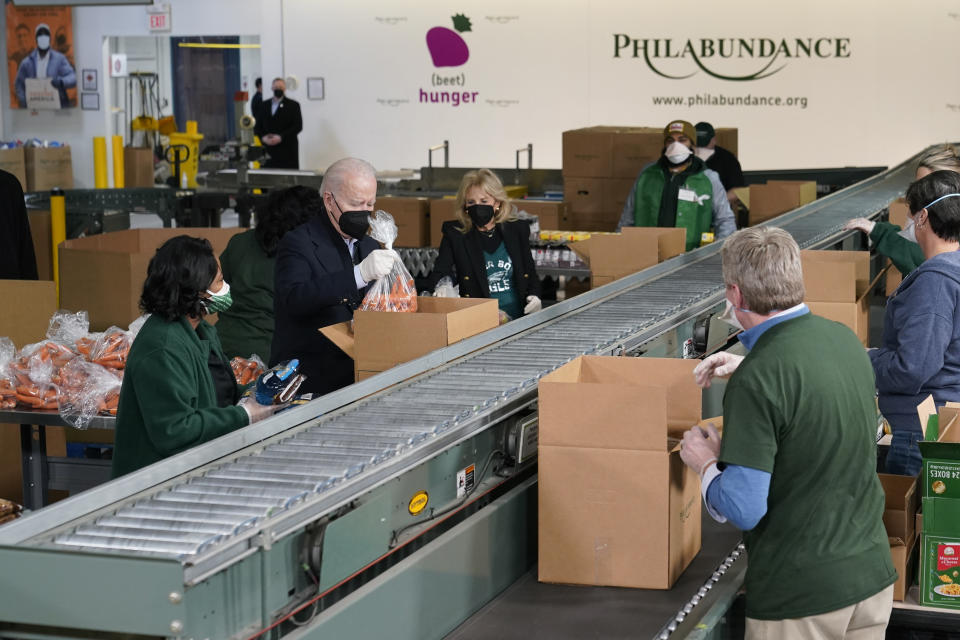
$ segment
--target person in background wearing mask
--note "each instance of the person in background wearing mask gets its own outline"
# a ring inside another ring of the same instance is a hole
[[[262,78],[258,77],[255,81],[255,91],[253,94],[250,105],[251,111],[251,115],[257,120],[259,120],[261,115],[261,110],[264,102],[262,92]]]
[[[733,206],[739,200],[733,190],[746,185],[740,162],[732,152],[716,144],[716,134],[712,125],[707,122],[700,122],[695,125],[697,139],[696,155],[705,162],[707,167],[717,173],[723,186],[726,190],[729,203]]]
[[[320,191],[322,206],[319,214],[284,236],[279,245],[275,270],[274,297],[274,315],[275,323],[270,360],[272,364],[299,357],[302,373],[308,377],[301,390],[305,393],[325,394],[354,383],[354,361],[318,330],[323,327],[350,320],[372,282],[388,275],[399,257],[395,251],[380,249],[378,243],[368,235],[369,219],[376,200],[377,180],[374,168],[366,161],[347,157],[332,164],[323,175]]]
[[[256,227],[233,236],[220,257],[224,278],[232,284],[234,302],[230,309],[221,312],[216,326],[225,354],[230,358],[238,356],[246,358],[253,354],[266,361],[270,356],[274,327],[274,276],[277,252],[280,241],[286,233],[307,222],[321,212],[321,198],[316,189],[299,185],[290,188],[271,191],[267,204],[256,216]]]
[[[915,476],[921,471],[922,459],[917,443],[923,435],[916,408],[931,393],[938,407],[949,401],[960,402],[960,252],[960,174],[952,171],[936,171],[910,185],[905,195],[913,219],[916,239],[926,259],[903,280],[887,303],[883,325],[882,347],[868,351],[875,371],[879,409],[892,428],[892,441],[886,460],[886,473]]]
[[[870,361],[855,334],[843,325],[812,314],[803,302],[804,288],[799,247],[788,232],[774,227],[756,227],[738,231],[723,243],[721,255],[727,302],[743,331],[737,338],[750,352],[734,365],[714,353],[693,371],[698,385],[705,387],[715,375],[731,375],[723,397],[723,434],[696,426],[683,435],[681,459],[701,477],[701,491],[707,512],[718,522],[729,522],[741,530],[749,558],[745,579],[745,639],[883,639],[892,607],[896,576],[883,523],[884,493],[875,469],[876,412]]]
[[[149,263],[140,303],[143,312],[150,314],[130,349],[121,390],[116,425],[112,470],[113,477],[121,476],[272,415],[283,406],[258,404],[253,395],[242,398],[228,360],[222,351],[216,328],[204,320],[205,315],[226,310],[232,305],[229,286],[224,279],[209,240],[182,235],[170,239],[161,246]]]
[[[26,79],[41,78],[49,78],[51,85],[59,92],[61,108],[73,106],[66,90],[76,86],[76,75],[74,69],[66,57],[58,51],[51,49],[51,33],[48,25],[41,23],[35,29],[36,48],[25,58],[21,62],[17,72],[15,87],[19,108],[27,108],[26,89]]]
[[[736,231],[736,223],[724,188],[717,173],[707,168],[704,162],[693,154],[693,145],[697,135],[693,125],[683,120],[673,120],[664,129],[664,148],[662,157],[641,171],[627,198],[617,230],[625,226],[658,227],[678,227],[686,229],[686,249],[690,250],[700,246],[703,234],[713,231],[717,240],[724,238]]]
[[[924,261],[924,255],[916,240],[913,218],[908,214],[907,222],[904,228],[889,222],[875,222],[867,218],[855,218],[847,222],[843,228],[850,230],[857,229],[867,233],[879,254],[890,259],[904,277]],[[915,176],[916,181],[935,171],[946,170],[960,173],[960,158],[952,145],[947,144],[927,150],[920,156]]]
[[[275,78],[272,83],[273,98],[262,103],[259,114],[253,114],[257,121],[253,130],[267,148],[269,157],[263,166],[267,168],[278,168],[299,169],[298,135],[303,129],[300,103],[285,96],[285,81],[281,78]]]
[[[437,261],[422,288],[432,290],[442,277],[447,276],[459,285],[460,297],[496,298],[501,312],[501,323],[541,310],[540,286],[529,244],[530,229],[528,222],[515,219],[514,208],[499,178],[488,168],[465,173],[458,191],[456,205],[457,220],[444,222],[442,226],[442,238]]]

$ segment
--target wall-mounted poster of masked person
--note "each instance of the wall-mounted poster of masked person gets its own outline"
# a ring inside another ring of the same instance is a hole
[[[75,107],[77,102],[77,80],[73,55],[72,12],[71,7],[53,6],[15,6],[11,0],[5,0],[8,73],[12,108],[62,108]]]

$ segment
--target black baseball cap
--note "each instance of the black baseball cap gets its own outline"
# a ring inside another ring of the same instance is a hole
[[[700,122],[695,125],[697,136],[696,143],[698,147],[704,147],[708,145],[710,141],[715,135],[715,131],[712,125],[707,122]]]

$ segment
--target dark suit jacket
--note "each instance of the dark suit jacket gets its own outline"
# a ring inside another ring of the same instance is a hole
[[[456,221],[447,221],[442,224],[442,239],[437,260],[429,276],[421,282],[419,288],[432,290],[443,276],[449,276],[458,284],[461,297],[491,298],[479,232],[473,227],[468,233],[462,233],[460,223]],[[521,305],[525,305],[527,295],[540,295],[540,282],[536,272],[529,244],[529,224],[521,219],[498,224],[507,251],[513,264],[513,280]]]
[[[286,234],[280,242],[275,270],[275,288],[274,301],[275,325],[270,360],[271,365],[294,358],[301,361],[301,371],[308,377],[300,391],[324,394],[354,383],[354,361],[319,332],[319,328],[352,319],[353,311],[361,302],[368,288],[357,289],[352,260],[345,243],[333,227],[326,212],[322,211],[319,215]],[[361,259],[380,246],[369,235],[359,242]]]
[[[37,280],[38,271],[28,217],[25,206],[23,190],[17,177],[10,173],[0,170],[0,279],[26,279]]]
[[[255,133],[262,140],[264,136],[271,133],[280,135],[282,139],[278,145],[272,146],[266,146],[270,159],[263,165],[268,168],[299,168],[298,145],[297,135],[302,131],[302,119],[300,106],[297,101],[284,97],[277,108],[276,114],[272,114],[272,98],[263,100],[260,107],[259,114],[253,114],[257,121],[255,127]]]

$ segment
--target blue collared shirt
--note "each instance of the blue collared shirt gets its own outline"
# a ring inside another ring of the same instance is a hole
[[[771,477],[769,472],[738,465],[729,465],[721,472],[716,465],[712,465],[704,474],[702,481],[702,492],[708,513],[719,522],[729,521],[741,530],[749,530],[755,527],[765,515],[767,508],[767,499]],[[802,303],[784,311],[780,312],[761,323],[740,333],[738,339],[748,349],[752,349],[763,333],[780,323],[809,313],[809,308]]]

